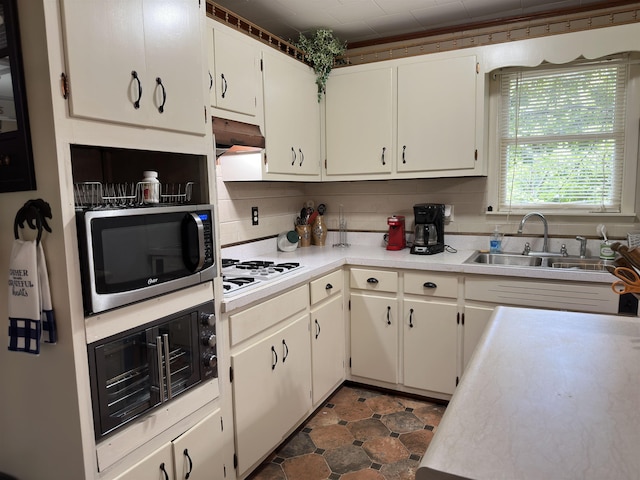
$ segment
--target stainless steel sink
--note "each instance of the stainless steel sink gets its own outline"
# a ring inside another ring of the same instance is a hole
[[[606,266],[611,266],[615,267],[614,260],[605,260],[598,258],[563,257],[559,256],[557,257],[549,257],[544,259],[543,266],[554,268],[586,270],[591,271],[606,271]]]
[[[547,253],[542,256],[530,255],[526,255],[515,253],[502,253],[496,254],[476,252],[463,263],[470,264],[483,264],[488,265],[511,266],[545,268],[570,269],[586,271],[606,271],[607,266],[616,266],[612,260],[603,260],[597,257],[591,258],[581,258],[577,256],[554,256]]]
[[[514,253],[502,253],[496,254],[476,252],[463,263],[471,263],[507,266],[542,266],[542,257],[530,256]]]

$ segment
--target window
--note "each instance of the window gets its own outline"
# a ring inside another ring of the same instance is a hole
[[[628,62],[618,60],[567,66],[549,66],[533,69],[507,69],[495,77],[499,84],[498,135],[497,155],[499,159],[498,210],[505,213],[514,210],[574,211],[606,213],[622,211],[623,177],[625,162],[625,134],[628,73]]]

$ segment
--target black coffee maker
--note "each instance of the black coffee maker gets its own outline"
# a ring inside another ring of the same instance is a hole
[[[409,253],[427,255],[439,253],[444,251],[444,226],[445,204],[430,204],[426,203],[414,205],[415,225],[415,232],[413,245]]]

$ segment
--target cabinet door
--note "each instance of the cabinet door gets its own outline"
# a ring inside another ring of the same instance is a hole
[[[457,357],[457,305],[453,303],[415,300],[404,300],[404,385],[412,387],[437,392],[452,394],[456,387]]]
[[[463,372],[464,372],[476,346],[486,327],[493,313],[494,308],[490,306],[475,306],[465,305],[463,326]]]
[[[340,382],[344,379],[345,336],[343,312],[343,296],[339,294],[323,305],[311,312],[312,362],[313,404],[315,405]]]
[[[397,322],[398,317],[397,310],[398,303],[396,297],[386,297],[360,293],[351,293],[351,371],[352,375],[393,383],[398,383],[398,334],[399,328]]]
[[[152,453],[123,473],[113,480],[165,480],[173,476],[173,468],[172,447],[171,443],[168,443]]]
[[[78,117],[204,134],[204,92],[200,30],[201,14],[197,3],[192,0],[113,0],[105,1],[63,0],[65,49],[70,89],[69,105],[71,114]]]
[[[71,114],[78,117],[93,118],[116,122],[135,124],[146,124],[146,110],[134,107],[134,102],[139,96],[131,71],[136,71],[143,81],[146,81],[146,66],[142,0],[116,0],[106,1],[62,0],[63,11],[65,46],[68,78],[72,88],[69,103]],[[145,97],[149,94],[145,83],[143,93]]]
[[[233,383],[233,394],[238,462],[238,473],[241,475],[273,447],[279,443],[290,428],[308,412],[311,406],[311,366],[308,313],[304,313],[299,318],[286,327],[240,351],[230,356],[234,374]]]
[[[210,94],[211,105],[218,108],[241,113],[252,116],[257,114],[257,101],[260,73],[259,67],[260,53],[257,45],[231,35],[218,29],[209,29],[212,35],[210,49],[213,55],[210,66],[211,83]]]
[[[222,479],[226,477],[226,467],[224,463],[224,445],[222,433],[222,419],[221,410],[218,409],[185,433],[173,441],[173,449],[176,479],[183,479],[188,478],[194,480],[211,478]],[[229,465],[229,472],[234,471]]]
[[[303,175],[320,175],[320,105],[317,99],[317,87],[315,83],[315,75],[309,67],[281,54],[269,54],[265,52],[263,59],[263,72],[265,112],[265,133],[267,164],[267,173],[272,174]]]
[[[398,66],[398,143],[397,172],[407,172],[473,169],[475,165],[476,135],[476,56],[463,57],[404,65]]]
[[[145,106],[151,108],[151,125],[155,127],[205,135],[205,93],[201,28],[204,15],[195,0],[144,0],[144,22],[147,74],[146,85],[152,101],[146,101]]]
[[[393,68],[383,68],[352,73],[331,75],[328,81],[326,97],[326,175],[389,174],[392,169],[393,156],[392,133],[394,129],[393,118]]]

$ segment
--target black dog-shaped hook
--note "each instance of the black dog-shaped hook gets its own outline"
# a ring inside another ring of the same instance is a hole
[[[27,201],[17,212],[14,222],[14,235],[15,239],[19,239],[18,230],[18,226],[23,229],[26,222],[29,227],[38,231],[36,242],[39,243],[41,239],[43,228],[51,233],[52,231],[46,220],[47,218],[51,219],[52,217],[51,207],[48,203],[41,199]]]

